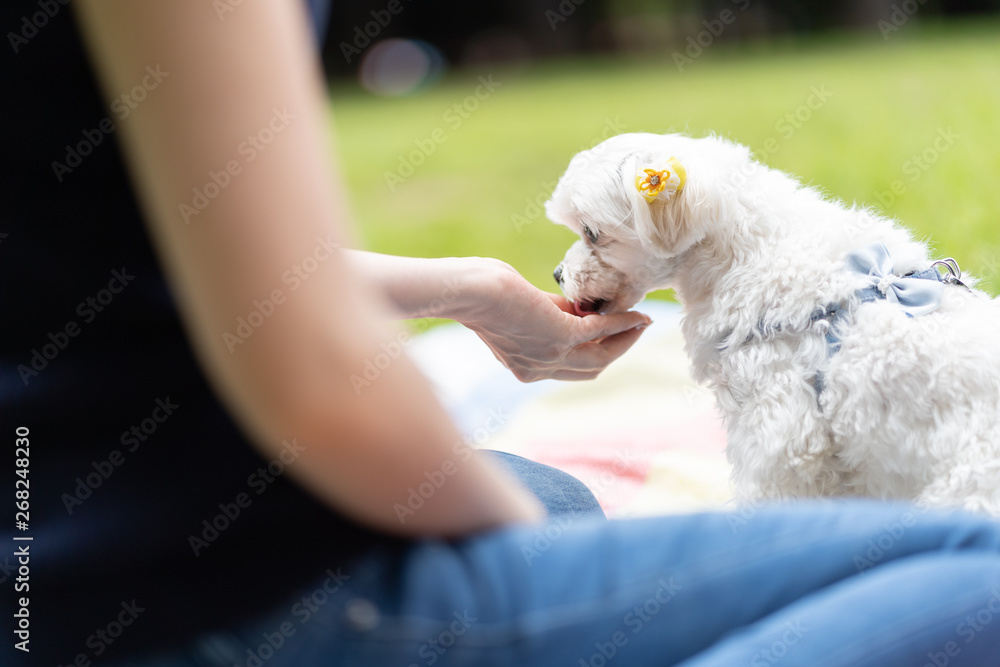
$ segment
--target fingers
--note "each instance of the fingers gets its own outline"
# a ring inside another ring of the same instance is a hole
[[[565,363],[567,367],[547,375],[555,379],[576,381],[594,379],[611,363],[624,354],[639,339],[646,327],[644,327],[631,329],[608,337],[599,343],[593,342],[586,342],[576,347],[567,357]]]
[[[564,381],[587,381],[595,379],[599,374],[601,370],[583,371],[561,370],[549,376],[553,379]]]
[[[575,341],[580,343],[607,336],[613,336],[640,326],[644,328],[653,322],[647,315],[634,311],[605,315],[590,315],[577,319]]]
[[[529,383],[550,379],[562,381],[585,381],[595,379],[603,369],[589,370],[572,370],[563,368],[561,369],[554,369],[514,372],[515,377],[522,382]]]
[[[636,327],[620,333],[609,336],[597,344],[599,349],[603,351],[603,357],[605,365],[609,364],[624,354],[639,338],[647,327],[642,325],[641,328]]]
[[[559,309],[568,314],[576,316],[575,310],[571,302],[567,300],[564,296],[550,293],[545,293]]]
[[[490,346],[495,356],[522,382],[529,383],[544,379],[553,379],[567,381],[591,380],[597,377],[605,368],[628,350],[642,334],[646,326],[633,328],[607,337],[600,342],[588,341],[580,344],[574,348],[557,365],[541,365],[537,366],[527,363],[512,363],[514,358],[502,354]]]
[[[641,325],[607,337],[599,342],[590,341],[580,344],[567,356],[566,363],[571,367],[582,371],[599,372],[626,352],[638,339],[642,334],[646,327]]]
[[[578,316],[570,301],[559,295],[544,293],[557,310],[548,314],[547,332],[535,332],[531,336],[509,334],[500,337],[488,331],[476,331],[497,359],[522,382],[531,382],[548,378],[563,380],[587,380],[595,378],[606,366],[626,352],[638,339],[642,332],[652,321],[648,316],[639,312]]]

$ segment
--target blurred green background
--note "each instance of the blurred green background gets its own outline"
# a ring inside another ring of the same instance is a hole
[[[504,259],[540,288],[557,292],[551,273],[575,235],[545,220],[542,205],[573,154],[619,132],[685,132],[698,137],[712,132],[748,145],[764,163],[793,174],[840,200],[873,204],[932,242],[939,256],[955,256],[964,270],[982,277],[981,286],[995,295],[1000,289],[1000,119],[1000,21],[986,18],[975,22],[909,25],[886,41],[872,31],[711,46],[679,70],[673,53],[590,56],[505,67],[492,65],[453,71],[426,91],[400,98],[375,97],[349,82],[334,82],[331,93],[337,149],[347,179],[359,231],[369,250],[415,256],[482,255]],[[501,84],[463,118],[453,107],[475,94],[481,75]],[[414,167],[411,174],[389,186],[387,172],[401,173],[401,162]],[[888,196],[895,180],[906,192]]]

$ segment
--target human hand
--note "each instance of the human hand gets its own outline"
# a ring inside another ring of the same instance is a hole
[[[477,296],[478,303],[459,319],[464,325],[476,332],[504,365],[523,383],[549,378],[564,380],[586,380],[595,378],[603,369],[632,346],[652,319],[638,311],[607,315],[591,314],[581,318],[576,314],[571,303],[561,296],[539,290],[526,280],[511,266],[498,260],[479,259],[489,278],[482,282],[482,292]]]

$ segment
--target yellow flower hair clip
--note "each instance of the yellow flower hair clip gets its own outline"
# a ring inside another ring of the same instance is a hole
[[[644,168],[636,177],[636,188],[649,204],[659,198],[667,200],[682,190],[686,181],[686,170],[675,157],[670,157],[662,169]]]

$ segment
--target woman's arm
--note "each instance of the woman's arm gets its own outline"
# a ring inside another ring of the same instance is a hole
[[[402,318],[439,317],[459,321],[477,333],[500,360],[523,382],[548,378],[576,380],[593,378],[631,346],[650,322],[647,316],[637,312],[577,317],[564,297],[538,290],[507,264],[495,259],[474,257],[426,259],[393,256],[361,251],[346,251],[347,258],[356,271],[385,295]]]
[[[245,2],[220,19],[211,3],[120,0],[81,0],[75,6],[109,100],[141,82],[149,65],[165,73],[159,85],[120,123],[124,150],[150,229],[202,367],[250,438],[268,458],[277,456],[283,440],[295,440],[305,448],[289,473],[331,506],[369,525],[397,533],[457,535],[514,521],[538,519],[543,513],[535,499],[481,457],[454,447],[461,439],[415,368],[400,354],[373,379],[367,366],[391,344],[392,334],[380,323],[388,311],[379,293],[354,274],[335,245],[349,242],[349,221],[340,180],[331,162],[323,86],[300,2]],[[414,512],[405,512],[409,491],[445,470],[445,482]],[[238,321],[256,311],[265,316],[257,328],[240,328]],[[317,267],[306,279],[293,277],[310,257]]]

